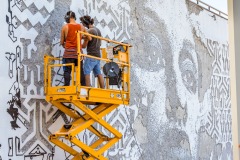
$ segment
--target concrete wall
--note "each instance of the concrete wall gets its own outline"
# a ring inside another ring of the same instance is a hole
[[[95,18],[95,24],[102,32],[102,36],[120,41],[127,41],[133,45],[131,56],[131,90],[131,107],[121,107],[105,118],[123,133],[123,139],[104,154],[111,160],[174,160],[178,159],[185,160],[204,160],[208,159],[219,160],[225,160],[232,159],[231,109],[230,96],[227,21],[203,9],[188,1],[180,0],[148,0],[137,1],[117,0],[113,1],[101,0],[23,0],[10,0],[2,2],[0,13],[1,30],[0,49],[1,87],[0,106],[0,159],[27,160],[32,156],[34,160],[64,160],[69,158],[68,154],[48,142],[47,136],[61,127],[63,123],[67,123],[69,118],[44,100],[43,89],[43,55],[47,53],[56,56],[62,56],[63,50],[59,45],[60,30],[63,24],[65,13],[70,9],[76,13],[77,17],[87,14]],[[90,133],[85,132],[78,137],[88,144],[94,139]],[[61,72],[56,72],[55,83],[62,86],[62,83]]]

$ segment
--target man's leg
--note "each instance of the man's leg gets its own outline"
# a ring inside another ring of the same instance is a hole
[[[85,74],[85,78],[86,86],[91,86],[90,79],[90,74],[86,75]]]
[[[104,89],[105,88],[104,84],[104,80],[102,74],[100,74],[96,77],[98,77],[98,82],[99,80],[100,87]]]
[[[100,64],[100,60],[97,60],[95,65],[93,69],[94,75],[98,77],[98,81],[99,81],[100,88],[105,88],[104,84],[104,80],[101,72]]]
[[[65,66],[64,73],[64,86],[69,86],[70,84],[71,77],[71,73],[72,69],[71,66]],[[66,64],[71,63],[72,63],[72,59],[70,58],[65,58],[65,62]]]
[[[69,86],[70,85],[70,81],[71,67],[67,66],[64,66],[64,86]],[[69,63],[68,58],[64,58],[64,60],[65,64]]]
[[[85,62],[84,63],[84,67],[83,65],[84,70],[85,80],[86,86],[91,86],[90,79],[90,74],[92,70],[93,66],[94,60],[90,58],[86,58]]]
[[[81,59],[80,64],[80,72],[81,70],[80,75],[80,82],[81,86],[86,86],[85,79],[85,77],[83,69],[83,62]],[[74,59],[74,64],[76,68],[78,65],[78,59]]]
[[[80,61],[81,65],[81,86],[86,86],[86,82],[83,68],[83,61]]]

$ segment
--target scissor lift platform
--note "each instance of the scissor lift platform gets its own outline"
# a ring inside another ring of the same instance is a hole
[[[52,104],[73,119],[72,122],[68,124],[64,124],[57,132],[49,136],[50,141],[69,153],[73,156],[73,160],[92,160],[96,159],[103,160],[108,159],[103,156],[104,152],[121,139],[122,135],[120,132],[103,119],[103,117],[110,113],[122,104],[127,105],[129,104],[130,96],[130,67],[129,44],[122,43],[111,40],[79,31],[77,32],[78,38],[78,44],[80,44],[80,40],[81,34],[87,35],[104,40],[110,43],[114,43],[125,49],[117,51],[112,59],[109,59],[107,55],[106,49],[102,49],[102,58],[98,58],[80,53],[80,45],[78,47],[78,65],[82,59],[81,57],[87,57],[101,60],[107,62],[105,63],[113,62],[118,65],[121,70],[121,75],[120,86],[110,90],[109,77],[105,77],[106,83],[106,88],[102,89],[100,88],[81,86],[80,81],[81,69],[79,64],[76,68],[73,64],[55,64],[54,60],[59,60],[61,59],[45,55],[44,58],[44,91],[46,96],[46,100]],[[73,83],[69,86],[53,86],[53,69],[56,67],[62,67],[65,66],[72,66],[72,71],[76,70],[74,75],[73,71],[71,77]],[[96,141],[89,145],[77,138],[77,135],[86,130],[86,129],[97,136]],[[105,128],[109,132],[108,136],[103,133],[94,127],[94,124],[98,124]],[[66,139],[79,148],[77,150],[61,140]],[[70,104],[76,107],[72,108],[65,104]],[[91,104],[91,107],[87,106]]]

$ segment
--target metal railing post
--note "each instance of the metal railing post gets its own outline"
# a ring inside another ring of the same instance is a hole
[[[225,19],[228,19],[228,15],[225,13],[211,6],[206,3],[201,1],[202,0],[195,0],[197,1],[191,0],[187,0],[190,1],[200,6],[201,7],[202,7],[207,10],[213,13],[214,14],[215,14]],[[211,9],[215,10],[217,12],[212,11]]]
[[[78,94],[80,92],[81,80],[80,81],[81,77],[81,35],[79,34],[81,34],[78,30],[77,32],[77,46],[78,60],[78,64],[77,69],[78,67],[76,74],[76,82],[77,90]]]

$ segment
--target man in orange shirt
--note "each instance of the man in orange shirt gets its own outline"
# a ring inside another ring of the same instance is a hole
[[[80,31],[87,32],[87,31],[83,25],[76,23],[76,17],[74,12],[70,11],[68,11],[65,16],[65,20],[67,24],[65,24],[62,28],[61,35],[61,39],[60,43],[65,49],[63,57],[63,63],[67,64],[68,63],[74,63],[76,67],[78,64],[77,44],[77,36],[76,31]],[[70,84],[71,74],[72,70],[71,66],[65,66],[64,69],[64,86],[69,86]],[[81,85],[84,86],[85,84],[85,79],[83,71],[83,65],[81,60]],[[87,39],[91,40],[91,36],[87,36]]]

